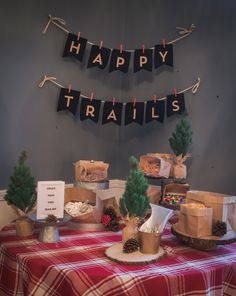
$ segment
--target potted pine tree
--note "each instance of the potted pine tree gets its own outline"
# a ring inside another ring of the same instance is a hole
[[[27,236],[32,234],[32,228],[33,230],[32,223],[28,217],[28,213],[32,210],[36,202],[35,181],[33,176],[32,176],[30,168],[25,164],[27,157],[25,150],[19,158],[18,162],[14,168],[11,176],[6,195],[4,197],[8,204],[12,206],[16,211],[19,217],[16,221],[16,234],[20,236]]]
[[[139,220],[146,215],[147,210],[149,207],[149,197],[145,194],[148,188],[148,184],[143,172],[139,169],[138,165],[138,161],[135,157],[131,156],[129,160],[132,166],[131,170],[126,182],[125,192],[120,200],[120,212],[124,221],[126,225],[122,232],[122,241],[123,245],[130,239],[137,239],[137,225]]]
[[[176,126],[176,128],[172,135],[169,139],[170,146],[173,151],[175,155],[175,164],[173,170],[173,177],[176,179],[186,179],[187,173],[186,165],[184,163],[189,156],[189,153],[191,149],[192,143],[192,135],[193,133],[191,129],[191,125],[187,116],[185,115],[183,116],[181,120]]]

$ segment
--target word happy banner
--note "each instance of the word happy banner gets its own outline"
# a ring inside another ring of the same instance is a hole
[[[93,98],[93,93],[90,98],[84,95],[79,91],[64,87],[56,81],[56,78],[52,77],[48,77],[45,75],[43,80],[39,83],[39,87],[43,87],[46,81],[48,81],[60,87],[60,90],[57,108],[57,112],[62,111],[66,111],[70,112],[74,115],[79,115],[81,121],[88,120],[98,123],[101,113],[102,124],[106,124],[111,122],[120,126],[124,121],[124,125],[128,125],[132,123],[136,123],[140,125],[154,121],[158,121],[162,123],[164,120],[166,114],[167,118],[176,114],[180,114],[185,111],[185,100],[184,93],[191,90],[194,95],[197,91],[200,84],[200,78],[198,78],[198,82],[185,89],[178,93],[174,89],[174,93],[162,98],[158,99],[154,95],[154,98],[143,102],[137,102],[135,97],[133,101],[125,103],[116,102],[114,97],[112,101],[105,101]]]
[[[131,52],[115,49],[111,50],[111,49],[96,45],[92,45],[91,48],[87,68],[96,67],[100,69],[106,68],[108,64],[110,58],[109,72],[118,71],[125,73],[127,73],[129,69],[131,57]],[[154,49],[138,49],[134,50],[133,65],[133,71],[137,72],[141,70],[152,71],[153,69],[153,63],[155,69],[165,64],[173,68],[173,44],[164,44],[162,45],[155,45]],[[87,39],[78,36],[70,33],[68,33],[67,39],[65,47],[63,54],[63,57],[72,57],[82,62],[87,42]]]
[[[181,36],[171,41],[167,42],[164,38],[161,44],[157,44],[150,48],[145,48],[145,44],[142,44],[142,48],[134,49],[129,49],[123,50],[123,46],[121,43],[119,48],[108,48],[103,46],[103,41],[101,41],[99,45],[94,44],[81,36],[80,32],[77,34],[70,33],[65,27],[66,22],[63,19],[49,15],[49,19],[42,34],[46,34],[50,24],[53,24],[62,30],[67,33],[67,37],[62,57],[71,57],[81,62],[83,61],[87,45],[91,46],[87,64],[87,68],[98,67],[96,68],[103,69],[108,68],[109,72],[120,71],[127,74],[132,63],[133,72],[138,72],[142,70],[151,71],[165,65],[173,67],[173,44],[178,41],[190,35],[196,27],[193,24],[188,28],[177,27]]]

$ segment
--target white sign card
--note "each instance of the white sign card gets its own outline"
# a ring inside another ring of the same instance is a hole
[[[63,218],[64,216],[64,198],[65,182],[63,181],[40,181],[38,182],[37,193],[37,219],[44,219],[48,217],[48,215],[53,215],[57,217],[58,218]]]

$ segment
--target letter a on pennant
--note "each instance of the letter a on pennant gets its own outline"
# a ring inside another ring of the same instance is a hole
[[[97,123],[98,122],[100,109],[101,101],[99,100],[93,99],[91,100],[86,98],[82,98],[81,102],[80,111],[80,120],[82,121],[88,119],[89,119]]]
[[[91,48],[89,59],[87,67],[89,68],[92,67],[97,67],[101,69],[104,69],[107,65],[109,59],[110,53],[110,49],[102,47],[101,49],[98,45],[93,45]]]
[[[64,110],[68,110],[69,111],[75,115],[77,110],[78,105],[80,96],[80,91],[70,90],[70,93],[69,90],[65,88],[61,88],[60,95],[59,93],[59,98],[57,108],[57,112]]]
[[[64,49],[63,56],[64,57],[72,56],[76,58],[77,60],[82,61],[84,54],[87,42],[87,39],[80,37],[78,41],[78,36],[70,33],[68,33],[66,44]]]
[[[167,96],[167,117],[169,117],[175,114],[181,114],[185,109],[185,105],[184,94],[177,94],[177,96],[173,95],[171,95]]]
[[[122,112],[123,104],[117,102],[114,104],[111,102],[106,101],[104,104],[103,111],[102,124],[106,124],[107,123],[112,122],[118,125],[121,125],[122,116]]]

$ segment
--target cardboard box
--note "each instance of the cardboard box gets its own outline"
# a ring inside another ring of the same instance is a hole
[[[64,203],[65,205],[69,202],[87,202],[92,205],[94,206],[94,210],[92,212],[83,214],[75,217],[72,217],[72,221],[79,223],[100,223],[101,219],[101,215],[97,208],[96,199],[96,194],[92,191],[84,188],[78,187],[71,187],[69,188],[65,188],[65,199]]]
[[[236,196],[232,196],[224,194],[202,191],[188,191],[187,193],[186,202],[189,203],[195,202],[204,204],[207,207],[211,207],[213,210],[213,225],[217,220],[219,221],[226,222],[227,226],[227,231],[232,231],[230,230],[236,231],[236,209],[235,205],[236,201]]]
[[[171,164],[167,161],[166,161],[162,158],[157,156],[143,155],[141,156],[140,157],[140,161],[139,166],[146,176],[159,178],[160,177],[168,178],[170,175],[171,168]]]

